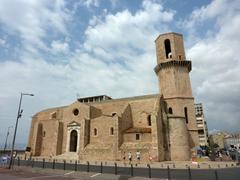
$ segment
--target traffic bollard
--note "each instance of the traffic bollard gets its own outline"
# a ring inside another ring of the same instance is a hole
[[[87,161],[87,172],[89,172],[89,161]]]
[[[104,172],[103,171],[103,163],[101,161],[100,168],[100,173]]]
[[[18,166],[20,166],[20,157],[18,157]]]
[[[45,159],[43,157],[42,164],[42,168],[45,168]]]
[[[188,167],[188,170],[189,180],[193,179],[191,177],[191,171],[190,167]]]
[[[216,169],[215,171],[215,176],[216,180],[218,180],[218,174]]]
[[[115,175],[117,175],[117,163],[116,162],[114,163],[115,169]]]
[[[77,159],[75,162],[74,170],[77,171]]]
[[[168,180],[170,180],[170,169],[168,164],[167,168]]]
[[[148,173],[150,179],[151,177],[151,168],[149,164],[147,164],[148,169]]]
[[[52,169],[55,169],[55,159],[53,159],[52,165]]]
[[[66,160],[62,161],[64,162],[63,167],[64,171],[66,168]]]
[[[131,163],[131,176],[133,176],[133,165]]]
[[[32,159],[32,169],[34,166],[34,159]]]

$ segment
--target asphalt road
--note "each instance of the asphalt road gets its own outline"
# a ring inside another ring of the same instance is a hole
[[[31,168],[21,167],[19,168],[14,168],[13,170],[5,169],[1,169],[0,167],[0,180],[20,180],[18,179],[25,180],[74,180],[78,179],[83,180],[146,180],[149,178],[139,177],[135,177],[120,175],[106,174],[87,172],[78,171],[58,170],[35,168]],[[155,180],[154,178],[151,180]]]
[[[116,178],[116,173],[119,178],[124,177],[137,177],[148,178],[148,177],[155,178],[166,179],[187,180],[189,179],[194,180],[240,180],[240,167],[235,167],[220,169],[191,169],[189,172],[189,169],[164,169],[150,168],[152,169],[147,168],[143,168],[127,165],[129,166],[124,167],[104,166],[106,165],[100,166],[95,165],[79,164],[58,163],[46,162],[44,163],[40,161],[28,161],[20,160],[19,162],[15,161],[15,168],[19,165],[29,167],[29,168],[34,167],[42,169],[55,170],[55,171],[60,170],[75,172],[89,172],[95,174],[108,174],[108,175]]]

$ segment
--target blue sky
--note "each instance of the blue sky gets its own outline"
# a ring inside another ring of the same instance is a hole
[[[184,38],[187,58],[193,61],[193,69],[191,73],[192,86],[195,102],[203,102],[205,113],[210,131],[216,129],[235,132],[240,130],[240,82],[239,78],[240,62],[238,54],[240,45],[240,37],[239,33],[240,25],[240,2],[236,0],[203,0],[199,1],[155,0],[142,1],[138,0],[125,1],[115,0],[50,0],[0,0],[0,123],[0,142],[1,148],[5,139],[7,127],[14,124],[16,116],[20,92],[34,93],[35,97],[24,97],[22,106],[24,112],[19,124],[17,143],[26,143],[32,115],[41,110],[46,108],[71,104],[78,97],[106,94],[115,98],[158,93],[157,78],[153,71],[156,64],[155,46],[154,41],[160,33],[175,31],[183,34]]]

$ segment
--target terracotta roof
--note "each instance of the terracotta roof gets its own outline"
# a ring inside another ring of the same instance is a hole
[[[142,128],[138,127],[140,128],[130,128],[125,131],[127,133],[151,133],[151,128]]]

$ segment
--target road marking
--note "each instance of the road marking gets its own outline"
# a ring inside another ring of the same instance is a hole
[[[64,175],[68,175],[74,173],[74,171],[70,171],[72,172],[65,173]]]
[[[94,177],[100,175],[102,173],[97,173],[95,174],[89,177]]]
[[[29,177],[19,178],[19,180],[27,180],[25,179],[30,180],[32,179],[32,180],[44,178],[58,177],[63,177],[60,175],[50,175],[48,176],[39,176]]]

